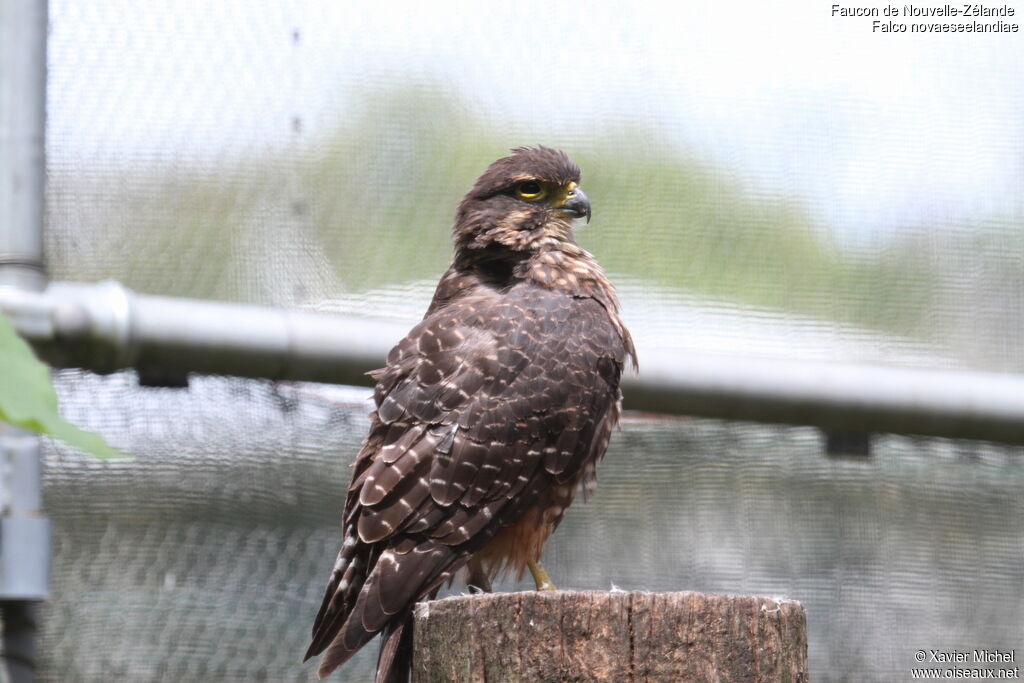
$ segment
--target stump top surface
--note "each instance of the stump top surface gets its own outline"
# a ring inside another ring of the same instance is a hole
[[[804,611],[803,604],[794,599],[778,596],[761,596],[703,593],[692,591],[632,591],[568,590],[542,591],[529,590],[514,592],[452,595],[436,600],[417,603],[414,616],[428,615],[432,609],[460,609],[464,605],[475,604],[520,604],[525,597],[531,604],[572,604],[582,600],[606,600],[612,602],[626,602],[656,600],[679,601],[689,601],[693,603],[752,605],[764,606],[768,610],[787,608]]]
[[[530,591],[511,593],[455,596],[415,606],[414,681],[664,681],[668,680],[807,683],[806,612],[799,602],[785,598],[707,594],[693,592],[599,591]]]

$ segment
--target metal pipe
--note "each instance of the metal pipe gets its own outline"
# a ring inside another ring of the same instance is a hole
[[[44,294],[0,287],[0,308],[45,361],[57,367],[80,367],[104,374],[127,368],[184,376],[189,372],[351,384],[367,384],[366,372],[382,365],[388,349],[408,331],[405,325],[292,310],[135,294],[114,281],[95,284],[53,283]]]
[[[43,262],[43,227],[45,162],[47,3],[41,0],[0,0],[0,284],[11,284],[40,291],[46,284]]]
[[[38,620],[39,609],[37,604],[27,601],[0,601],[0,619],[2,619],[4,630],[3,640],[4,650],[3,655],[7,665],[8,682],[13,683],[32,683],[36,668],[36,645],[35,640],[39,625]]]
[[[44,294],[0,289],[0,306],[46,359],[56,365],[110,372],[123,368],[161,368],[174,374],[192,372],[365,385],[373,384],[364,372],[383,366],[388,349],[405,335],[408,325],[332,315],[134,294],[114,282],[93,285],[54,283]],[[624,376],[625,407],[631,410],[822,427],[831,432],[888,432],[1024,443],[1024,378],[1007,374],[913,369],[696,354],[672,355],[646,351],[640,346],[641,372]]]
[[[42,464],[38,437],[34,433],[0,424],[0,513],[0,600],[27,601],[47,600],[49,593],[48,581],[50,565],[50,525],[42,510]]]
[[[38,292],[46,286],[43,250],[48,7],[45,0],[0,0],[0,286]],[[0,615],[3,621],[3,657],[11,683],[31,683],[35,671],[37,607],[33,602],[47,598],[49,585],[50,527],[41,510],[42,479],[39,440],[35,434],[0,424]]]
[[[0,424],[0,546],[0,619],[3,625],[3,646],[2,655],[7,671],[7,678],[12,683],[29,683],[33,680],[36,663],[35,639],[38,628],[38,609],[35,603],[49,597],[51,522],[42,515],[41,502],[42,462],[38,438],[34,433]]]
[[[772,358],[735,357],[689,353],[678,356],[651,354],[642,357],[643,369],[641,375],[623,378],[626,407],[661,412],[726,419],[815,426],[830,432],[874,433],[883,432],[988,440],[1024,445],[1024,378],[1007,374],[916,369],[866,365],[800,361]]]

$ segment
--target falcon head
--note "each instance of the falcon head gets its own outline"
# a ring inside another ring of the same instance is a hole
[[[578,186],[580,175],[580,168],[562,151],[541,146],[534,148],[515,148],[511,155],[500,159],[491,164],[460,203],[455,222],[454,235],[457,249],[483,249],[489,247],[503,247],[516,251],[530,251],[572,240],[572,222],[584,216],[588,222],[592,212],[588,198]]]

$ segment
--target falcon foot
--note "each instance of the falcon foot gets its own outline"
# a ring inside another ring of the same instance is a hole
[[[555,586],[546,572],[538,562],[533,560],[527,560],[527,566],[536,584],[536,590],[541,591],[552,591],[557,590]]]
[[[469,574],[467,578],[467,588],[471,594],[492,593],[492,588],[488,577],[479,563],[471,560],[469,564]]]

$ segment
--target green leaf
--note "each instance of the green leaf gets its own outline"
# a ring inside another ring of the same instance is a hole
[[[4,315],[0,314],[0,421],[53,437],[81,450],[101,458],[127,457],[122,453],[112,448],[98,435],[81,429],[63,419],[59,412],[57,396],[50,379],[49,369],[35,357],[29,345],[19,336],[11,323]]]

